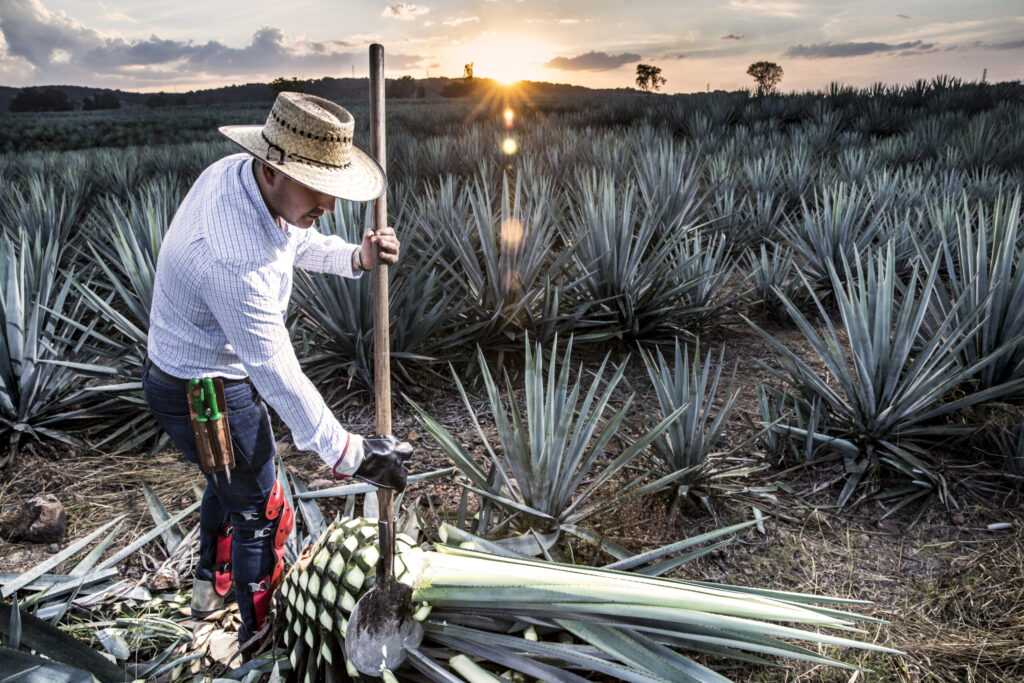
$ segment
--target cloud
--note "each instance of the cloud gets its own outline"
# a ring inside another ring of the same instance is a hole
[[[383,11],[381,16],[389,18],[394,18],[405,21],[410,21],[423,14],[429,12],[429,8],[409,3],[397,3],[387,6]]]
[[[478,22],[480,21],[479,17],[475,16],[468,17],[453,17],[445,20],[443,24],[447,26],[457,26],[464,23],[473,22]]]
[[[558,22],[560,24],[567,25],[571,25],[580,23],[580,19],[565,18],[567,19],[559,19]]]
[[[1005,50],[1018,49],[1024,47],[1024,39],[1020,39],[1011,41],[995,44],[991,46],[991,48],[1001,50]]]
[[[925,43],[919,40],[895,44],[870,41],[866,42],[826,43],[811,45],[797,45],[789,47],[784,54],[789,57],[815,59],[826,58],[835,58],[859,56],[877,53],[889,53],[898,52],[902,55],[910,55],[922,53],[935,47],[935,43]]]
[[[639,61],[642,56],[631,53],[624,53],[617,55],[610,55],[604,52],[592,51],[572,58],[562,57],[556,57],[542,65],[548,68],[557,69],[565,71],[608,71],[616,69],[626,64]]]
[[[101,82],[139,86],[171,80],[198,82],[217,77],[249,78],[263,80],[283,74],[335,74],[346,71],[353,62],[360,64],[366,59],[360,44],[334,40],[323,41],[289,37],[280,28],[264,27],[254,32],[248,45],[236,48],[215,40],[202,43],[163,39],[156,35],[134,40],[102,34],[61,12],[49,12],[36,0],[0,0],[0,44],[6,44],[5,55],[0,55],[0,73],[20,73],[26,82]],[[418,67],[423,57],[393,53],[388,56],[389,66],[400,70]]]
[[[744,39],[744,35],[736,35],[731,33],[720,37],[720,40],[740,40]]]
[[[730,0],[729,5],[730,9],[739,10],[750,12],[752,11],[775,16],[788,17],[796,17],[805,12],[804,6],[800,3],[783,0]]]
[[[896,16],[901,19],[907,20],[911,19],[911,17],[905,14],[897,14]]]

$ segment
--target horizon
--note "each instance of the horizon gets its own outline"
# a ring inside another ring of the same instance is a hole
[[[749,89],[755,84],[745,71],[753,61],[774,61],[785,69],[779,93],[819,91],[834,82],[861,88],[880,82],[895,86],[946,74],[967,82],[1024,80],[1024,5],[1006,0],[995,0],[975,6],[908,0],[896,4],[867,0],[857,4],[787,0],[726,0],[713,6],[655,0],[637,5],[569,0],[555,6],[536,0],[437,0],[429,4],[399,3],[343,8],[310,0],[250,16],[244,2],[226,0],[211,17],[204,5],[184,0],[170,9],[133,0],[0,0],[0,84],[12,87],[63,85],[115,89],[131,92],[182,92],[265,82],[278,78],[366,78],[368,45],[375,41],[385,45],[387,78],[461,78],[464,64],[473,62],[475,77],[508,83],[520,80],[595,88],[634,88],[637,63],[657,65],[666,79],[663,94]],[[331,26],[358,25],[363,32],[339,35]]]

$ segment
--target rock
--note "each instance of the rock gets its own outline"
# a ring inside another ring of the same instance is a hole
[[[870,539],[869,535],[865,533],[860,533],[857,538],[858,544],[862,547],[867,547],[870,543]]]
[[[318,478],[309,483],[307,487],[310,491],[314,491],[323,490],[343,485],[346,483],[341,481],[329,480],[325,478]]]
[[[406,437],[406,441],[410,442],[414,442],[420,439],[421,437],[419,433],[415,431],[410,431]]]
[[[60,542],[65,538],[67,530],[67,519],[65,510],[59,500],[51,494],[44,494],[34,498],[23,504],[18,522],[15,531],[16,536],[28,541],[39,543],[49,543]]]
[[[170,568],[162,568],[148,581],[148,587],[153,591],[159,591],[174,590],[180,587],[180,578],[177,572]]]
[[[51,543],[47,545],[47,552],[51,554],[55,554],[59,552],[61,548],[59,543]]]

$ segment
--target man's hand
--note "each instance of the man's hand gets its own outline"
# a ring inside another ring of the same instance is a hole
[[[400,244],[393,227],[386,227],[376,231],[371,229],[364,232],[359,254],[360,264],[363,270],[371,270],[373,266],[373,244],[379,245],[380,250],[379,254],[382,261],[388,264],[395,264],[399,258]]]
[[[363,438],[364,459],[353,475],[355,478],[381,488],[394,489],[398,494],[406,489],[408,471],[406,467],[413,450],[412,446],[407,442],[400,442],[392,436],[377,435]]]

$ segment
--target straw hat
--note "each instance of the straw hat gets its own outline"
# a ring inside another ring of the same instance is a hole
[[[247,151],[290,178],[315,190],[340,198],[356,201],[370,201],[381,195],[386,187],[385,173],[375,159],[353,143],[354,119],[347,110],[326,99],[301,93],[283,92],[278,95],[264,126],[240,125],[219,127],[219,131]]]

